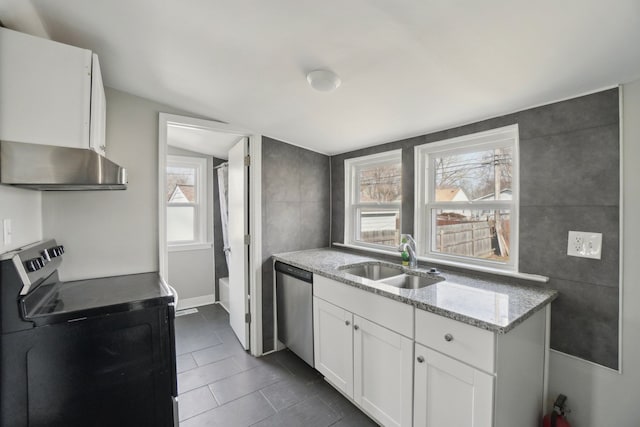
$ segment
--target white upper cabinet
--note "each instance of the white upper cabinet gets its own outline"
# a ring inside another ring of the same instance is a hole
[[[91,51],[32,36],[0,27],[0,139],[10,141],[81,148],[91,148],[104,155],[106,103],[97,55],[92,55]]]

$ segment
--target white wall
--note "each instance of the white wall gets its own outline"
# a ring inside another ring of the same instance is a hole
[[[68,280],[152,271],[158,271],[158,183],[158,113],[189,114],[182,111],[116,90],[106,88],[107,104],[107,156],[127,169],[129,185],[126,191],[52,192],[44,192],[42,198],[42,217],[44,236],[56,238],[66,249],[66,256],[59,272],[63,279]]]
[[[0,254],[42,239],[41,193],[38,191],[21,189],[4,185],[0,185]],[[5,246],[2,234],[2,219],[10,219],[12,228],[12,242]]]
[[[212,302],[215,300],[215,291],[214,256],[213,247],[186,251],[168,251],[168,283],[175,288],[179,296],[180,309],[186,304],[190,305],[187,299],[196,298],[201,302],[203,297]],[[207,159],[207,238],[207,242],[213,242],[213,165],[212,156],[197,153],[170,146],[166,148],[168,154],[203,158]]]
[[[214,267],[212,249],[169,252],[168,261],[168,281],[171,286],[175,288],[179,296],[180,308],[183,308],[183,304],[188,303],[187,299],[196,298],[199,300],[206,297],[208,302],[215,301]]]
[[[0,17],[4,25],[8,28],[15,29],[39,37],[49,39],[48,32],[33,5],[31,1],[19,0],[4,0],[0,2]]]
[[[622,238],[623,242],[622,347],[622,374],[558,353],[552,352],[550,362],[550,397],[562,393],[568,396],[568,404],[573,411],[569,417],[572,427],[640,427],[640,264],[638,260],[639,251],[635,244],[635,239],[640,239],[640,225],[638,214],[640,210],[640,170],[638,163],[640,156],[640,80],[623,86],[623,129],[622,133],[623,147],[623,229]]]

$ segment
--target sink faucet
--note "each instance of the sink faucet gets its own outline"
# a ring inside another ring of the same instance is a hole
[[[401,252],[407,251],[409,255],[409,268],[413,269],[417,268],[416,242],[410,234],[401,234],[401,242],[402,242],[398,248],[398,251]]]

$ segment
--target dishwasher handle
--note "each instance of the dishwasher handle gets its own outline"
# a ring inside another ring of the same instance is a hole
[[[275,268],[276,272],[279,272],[291,276],[295,278],[309,283],[313,283],[313,273],[278,261],[275,261]]]

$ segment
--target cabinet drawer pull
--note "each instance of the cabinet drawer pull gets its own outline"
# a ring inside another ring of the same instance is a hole
[[[348,326],[350,325],[350,321],[349,320],[345,320],[345,325]]]
[[[425,360],[423,356],[418,356],[417,359],[418,363],[424,363]]]
[[[444,339],[448,342],[454,341],[452,340],[454,339],[452,334],[448,333],[444,335]]]
[[[354,329],[357,330],[359,329],[359,326],[358,325],[354,325]]]

